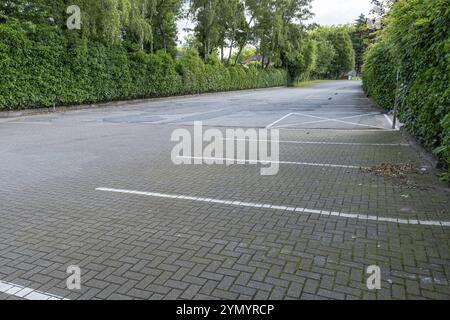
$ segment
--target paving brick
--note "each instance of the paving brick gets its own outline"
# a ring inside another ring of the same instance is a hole
[[[355,126],[330,122],[328,130],[311,127],[280,131],[280,140],[299,143],[280,143],[280,160],[284,161],[357,166],[353,168],[295,165],[281,165],[277,176],[261,177],[259,166],[248,165],[176,166],[169,161],[173,145],[169,142],[173,131],[185,125],[187,129],[199,113],[210,126],[221,120],[222,126],[235,125],[263,127],[294,110],[321,115],[326,112],[344,112],[349,115],[376,112],[374,119],[385,119],[366,97],[358,84],[346,81],[323,85],[339,94],[327,103],[304,98],[311,94],[320,98],[324,92],[313,89],[306,95],[300,90],[277,89],[177,99],[176,103],[164,100],[125,104],[114,109],[92,110],[61,114],[39,115],[10,122],[7,118],[0,126],[0,281],[17,283],[35,289],[66,296],[71,299],[335,299],[449,299],[450,241],[447,228],[423,225],[402,224],[320,215],[321,210],[350,214],[373,215],[395,219],[448,221],[450,196],[433,171],[422,175],[409,174],[406,179],[385,178],[358,168],[385,163],[403,163],[411,161],[419,166],[429,166],[416,150],[408,145],[400,132],[384,130],[360,130],[362,122]],[[98,187],[123,188],[133,190],[276,205],[272,209],[95,191]],[[82,271],[82,289],[78,292],[65,289],[66,270],[69,265],[79,265]],[[382,266],[382,291],[368,291],[366,268],[375,264]],[[279,210],[283,206],[313,209],[316,213]],[[162,126],[140,122],[156,117],[164,119]],[[297,127],[305,119],[294,115],[289,121]],[[0,299],[14,299],[12,295],[0,294]],[[376,144],[403,144],[393,146]]]

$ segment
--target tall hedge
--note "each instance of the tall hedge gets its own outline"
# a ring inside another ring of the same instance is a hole
[[[399,0],[394,6],[386,20],[386,27],[382,32],[379,38],[379,42],[371,47],[365,57],[365,63],[363,73],[364,88],[384,108],[391,109],[395,100],[396,73],[399,69],[401,85],[399,118],[404,122],[407,129],[418,138],[421,143],[450,164],[450,88],[449,84],[450,66],[450,11],[449,0],[436,0],[432,1],[414,0]],[[450,178],[450,169],[446,178]]]
[[[363,87],[367,94],[373,97],[377,104],[388,110],[393,109],[395,100],[396,84],[396,68],[390,52],[385,42],[380,42],[375,44],[365,53],[363,69]]]
[[[75,35],[71,37],[56,27],[27,25],[12,22],[0,24],[0,110],[47,107],[57,105],[77,104],[126,99],[156,97],[194,93],[259,88],[286,85],[286,71],[275,69],[265,70],[254,67],[225,67],[216,61],[205,63],[195,55],[189,54],[176,61],[168,54],[164,52],[149,54],[142,52],[129,52],[124,48],[117,46],[106,46],[98,42],[91,42]]]

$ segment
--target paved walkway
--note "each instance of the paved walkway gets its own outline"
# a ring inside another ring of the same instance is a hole
[[[119,107],[0,120],[0,299],[281,299],[450,299],[449,226],[449,191],[439,181],[430,167],[397,131],[390,130],[389,120],[365,98],[359,82],[342,81],[323,84],[307,89],[270,89],[148,101]],[[208,166],[204,165],[176,166],[170,161],[172,131],[181,127],[189,128],[197,119],[212,127],[263,127],[281,128],[280,160],[298,164],[281,164],[279,175],[262,177],[258,165]],[[422,175],[411,174],[405,179],[383,177],[359,168],[386,163],[398,164],[410,161],[428,172]],[[70,291],[66,287],[68,265],[79,265],[82,272],[82,290]],[[382,269],[382,290],[368,291],[366,268],[376,264]]]

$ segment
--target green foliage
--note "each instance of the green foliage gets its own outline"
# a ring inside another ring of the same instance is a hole
[[[356,21],[353,29],[351,33],[351,37],[353,45],[355,52],[355,69],[358,75],[360,75],[362,71],[363,59],[364,54],[369,46],[370,40],[370,36],[371,32],[367,25],[366,18],[362,13]]]
[[[296,82],[310,79],[311,73],[315,69],[316,65],[317,53],[317,44],[315,40],[309,39],[305,39],[301,44],[299,48],[290,52],[290,54],[286,54],[284,59],[289,74],[290,84],[291,85],[295,84]]]
[[[330,67],[330,73],[334,78],[338,79],[346,75],[348,72],[353,70],[355,66],[355,53],[351,39],[348,31],[342,28],[335,29],[331,29],[335,32],[328,32],[328,40],[332,43],[336,53]]]
[[[248,46],[244,48],[239,52],[234,52],[232,55],[231,59],[237,63],[242,63],[256,55],[256,48]]]
[[[450,134],[449,130],[450,96],[449,80],[450,68],[450,11],[447,0],[424,1],[418,0],[400,0],[394,3],[385,20],[386,25],[380,36],[379,43],[370,47],[369,52],[366,56],[363,76],[364,86],[369,94],[373,96],[378,103],[386,108],[390,108],[393,104],[395,92],[395,70],[399,69],[402,87],[400,95],[401,107],[399,111],[400,118],[405,124],[406,128],[422,142],[424,146],[434,151],[450,164],[449,145]]]
[[[311,78],[318,79],[338,79],[345,76],[349,72],[353,70],[355,66],[355,50],[352,43],[351,36],[353,29],[346,26],[339,26],[335,27],[318,27],[309,33],[309,36],[316,42],[315,49],[316,55],[315,60],[315,64],[311,70]]]
[[[311,0],[192,0],[190,2],[189,13],[195,23],[195,31],[199,54],[206,61],[207,57],[215,53],[220,49],[222,61],[231,64],[232,53],[226,58],[223,53],[226,46],[231,49],[238,48],[238,52],[234,58],[234,64],[240,63],[242,52],[247,45],[253,45],[257,47],[257,53],[263,57],[263,67],[267,69],[272,65],[280,66],[288,64],[282,59],[294,55],[291,51],[299,49],[300,32],[303,28],[302,22],[311,17],[310,6]]]
[[[391,56],[390,50],[384,42],[380,42],[373,45],[365,55],[365,63],[363,67],[363,86],[368,95],[372,96],[377,104],[387,110],[392,110],[395,102],[396,80],[396,71],[394,63]]]
[[[130,52],[119,46],[107,46],[100,42],[77,37],[71,38],[66,36],[60,28],[40,25],[35,31],[25,31],[18,23],[8,23],[0,25],[0,109],[9,110],[13,109],[46,107],[57,105],[77,104],[124,99],[154,97],[193,93],[233,90],[285,85],[285,72],[278,70],[264,70],[252,67],[248,68],[242,66],[227,68],[211,56],[205,64],[196,54],[188,53],[176,62],[168,52],[160,51],[152,54],[142,51]]]
[[[58,0],[35,0],[31,1],[25,0],[1,0],[0,8],[8,19],[40,25],[50,25],[57,26],[61,29],[65,29],[68,16],[65,11],[69,5],[76,5],[80,7],[82,16],[82,30],[77,33],[91,41],[100,42],[106,46],[117,46],[125,42],[128,48],[132,48],[136,51],[141,50],[153,53],[161,49],[165,50],[173,54],[175,53],[177,33],[176,20],[179,15],[183,0]],[[0,16],[0,24],[2,19]]]
[[[316,65],[312,72],[311,78],[316,79],[326,79],[331,77],[331,66],[336,55],[336,51],[334,46],[332,42],[328,40],[328,36],[324,28],[318,28],[310,33],[311,38],[316,42]]]
[[[441,122],[441,125],[443,129],[442,136],[442,145],[434,150],[436,154],[440,156],[444,159],[450,159],[450,114],[447,114]],[[448,182],[450,182],[450,166],[449,166],[446,174],[443,175],[443,179]]]

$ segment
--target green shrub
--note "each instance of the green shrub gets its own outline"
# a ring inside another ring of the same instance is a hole
[[[396,70],[389,51],[384,42],[379,42],[371,47],[365,54],[365,62],[363,66],[363,87],[367,94],[373,97],[376,103],[383,108],[388,110],[392,110],[395,102],[396,78]]]
[[[364,87],[369,95],[373,96],[379,105],[386,108],[392,108],[395,96],[395,70],[400,69],[401,87],[399,116],[408,131],[415,135],[422,144],[450,164],[449,144],[450,94],[449,82],[450,68],[450,8],[447,0],[424,1],[420,0],[399,0],[394,6],[386,20],[386,27],[381,34],[380,42],[371,47],[365,57],[365,62],[363,74]],[[450,171],[446,178],[450,178]]]
[[[445,118],[441,121],[441,124],[443,128],[442,139],[443,143],[442,144],[439,148],[435,149],[436,154],[440,155],[442,158],[447,160],[447,163],[450,163],[450,114],[447,114]],[[443,175],[444,180],[445,180],[450,183],[450,165],[447,169],[447,173]]]
[[[106,46],[99,42],[93,42],[77,36],[69,36],[55,27],[35,25],[29,23],[21,25],[11,22],[0,25],[0,110],[47,107],[59,105],[90,103],[105,101],[156,97],[207,92],[247,89],[274,86],[282,86],[285,82],[286,72],[279,70],[266,70],[242,67],[226,67],[217,59],[211,58],[205,63],[194,54],[190,53],[176,61],[167,53],[161,51],[154,54],[148,54],[142,51],[130,52],[119,46]]]

